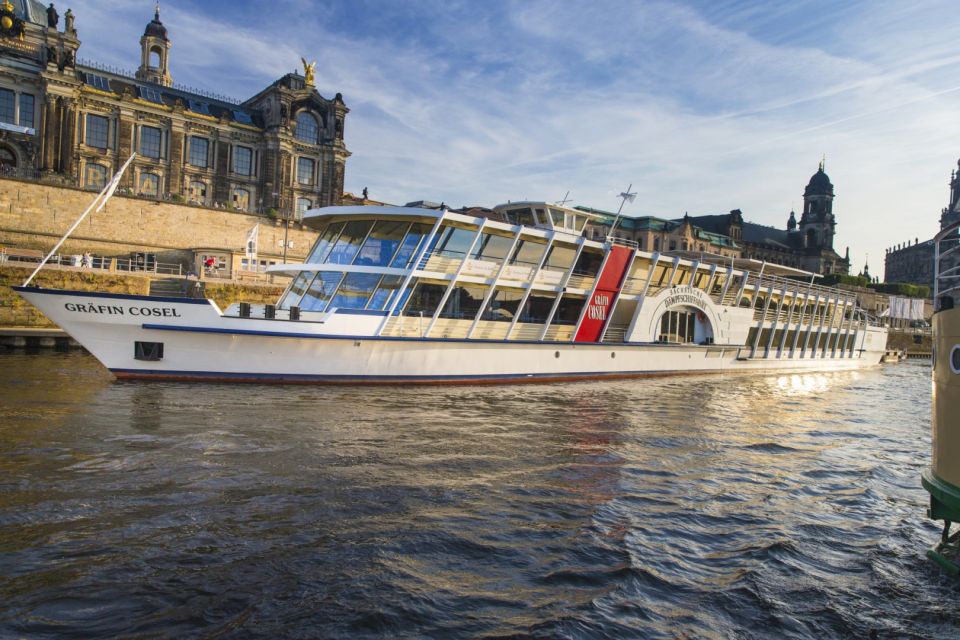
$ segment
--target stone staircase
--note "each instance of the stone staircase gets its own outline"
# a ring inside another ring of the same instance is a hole
[[[174,297],[184,297],[183,288],[185,281],[179,278],[164,278],[160,279],[151,279],[149,286],[149,296]]]

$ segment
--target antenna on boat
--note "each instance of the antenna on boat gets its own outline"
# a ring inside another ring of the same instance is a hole
[[[634,202],[637,194],[636,192],[631,192],[632,184],[631,182],[626,191],[619,194],[618,197],[621,198],[621,203],[612,226],[608,235],[608,239],[613,237],[613,234],[617,224],[621,216],[622,210],[626,201]]]
[[[133,153],[111,180],[96,197],[77,220],[60,239],[25,281],[22,286],[26,287],[41,269],[91,211],[97,205],[96,212],[101,211],[116,189],[124,172],[136,156],[136,153]]]
[[[569,190],[568,190],[565,195],[563,199],[559,201],[557,201],[554,203],[560,206],[565,206],[567,202],[572,202],[572,200],[568,199],[569,194]]]

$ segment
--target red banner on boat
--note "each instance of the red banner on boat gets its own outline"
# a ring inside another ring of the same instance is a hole
[[[588,303],[585,314],[575,337],[575,342],[598,342],[601,336],[614,300],[622,285],[625,274],[630,265],[633,252],[630,248],[615,245],[610,248],[610,253],[601,272],[598,276],[596,289]]]

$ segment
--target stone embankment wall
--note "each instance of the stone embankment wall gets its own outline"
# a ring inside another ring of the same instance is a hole
[[[130,252],[154,252],[160,262],[191,264],[191,249],[198,248],[237,252],[244,251],[247,233],[260,222],[258,253],[261,258],[279,259],[283,254],[284,227],[257,215],[114,195],[101,212],[90,214],[65,243],[60,253],[69,255],[87,252],[108,257],[129,257]],[[0,244],[48,251],[75,221],[93,200],[95,193],[72,188],[58,187],[0,177]],[[294,246],[287,251],[287,262],[299,262],[303,260],[317,234],[294,223],[287,233]]]
[[[94,272],[77,269],[43,269],[31,284],[42,287],[139,295],[148,295],[151,278],[146,276],[125,275],[103,272]],[[22,284],[33,268],[4,265],[0,267],[0,327],[55,327],[53,323],[9,287]],[[246,284],[205,282],[206,297],[213,299],[222,310],[236,302],[275,303],[279,298],[285,287],[271,284]]]

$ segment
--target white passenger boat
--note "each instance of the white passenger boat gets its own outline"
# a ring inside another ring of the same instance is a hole
[[[494,215],[475,217],[445,210],[386,206],[334,207],[308,211],[304,221],[320,233],[306,263],[277,265],[270,272],[292,276],[292,282],[276,306],[221,310],[211,300],[138,296],[20,287],[15,289],[84,346],[118,378],[360,383],[546,381],[712,372],[785,370],[800,371],[851,369],[878,364],[886,349],[886,331],[857,308],[854,293],[817,285],[811,274],[755,261],[642,251],[620,239],[591,240],[582,233],[593,213],[544,203],[524,202],[498,206]]]

